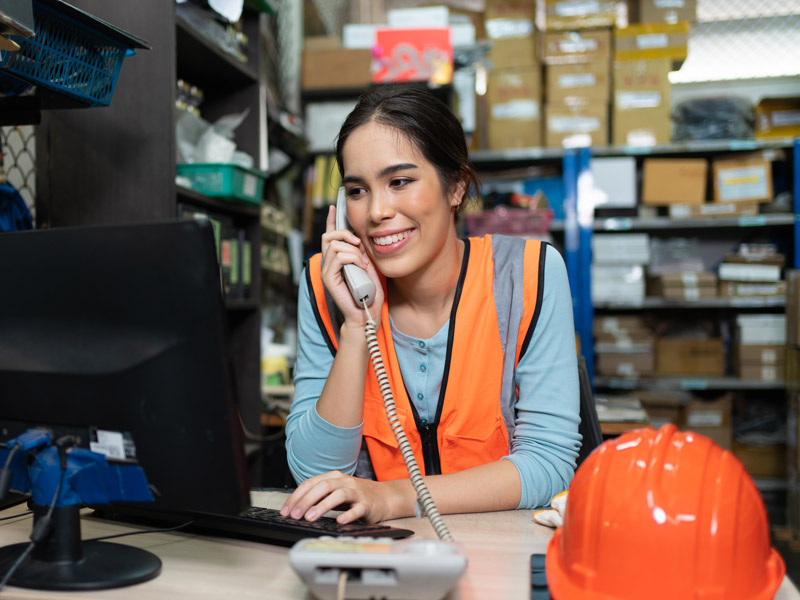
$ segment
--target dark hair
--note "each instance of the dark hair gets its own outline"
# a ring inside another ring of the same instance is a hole
[[[477,196],[480,188],[477,174],[470,163],[465,136],[460,122],[447,105],[426,89],[412,84],[387,84],[364,92],[353,110],[344,121],[337,138],[336,155],[340,173],[344,176],[343,148],[351,133],[363,125],[373,122],[392,127],[405,135],[408,139],[434,167],[444,190],[449,190],[452,185],[462,181],[466,184],[464,194],[456,212],[460,212],[468,199]]]

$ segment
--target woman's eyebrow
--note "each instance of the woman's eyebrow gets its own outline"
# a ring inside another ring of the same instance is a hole
[[[380,179],[399,171],[418,168],[417,164],[409,163],[399,163],[401,164],[391,165],[382,169],[377,173],[376,177]],[[364,181],[363,177],[356,175],[345,175],[342,180],[342,184],[351,183],[359,183]]]

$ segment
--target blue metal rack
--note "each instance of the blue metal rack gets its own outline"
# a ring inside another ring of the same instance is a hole
[[[796,269],[800,268],[800,137],[794,139],[793,152],[793,201],[794,223],[794,257],[793,268]]]
[[[592,237],[594,214],[591,173],[591,152],[589,148],[566,150],[563,159],[563,167],[565,222],[564,221],[565,257],[572,297],[575,328],[580,346],[580,353],[585,358],[590,381],[594,382],[594,345],[592,332],[593,316],[593,307],[591,293]]]

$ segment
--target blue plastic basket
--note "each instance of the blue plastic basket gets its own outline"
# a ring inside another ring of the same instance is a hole
[[[11,74],[48,89],[71,96],[92,106],[107,106],[111,101],[118,76],[125,56],[134,53],[133,49],[84,23],[46,5],[34,2],[35,36],[31,38],[9,35],[20,47],[19,51],[0,51],[0,68]]]

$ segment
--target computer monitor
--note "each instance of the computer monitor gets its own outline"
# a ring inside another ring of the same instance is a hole
[[[0,234],[0,254],[3,258],[3,282],[0,294],[0,442],[10,439],[32,427],[45,427],[57,435],[74,434],[85,449],[97,431],[115,432],[123,435],[129,456],[142,468],[156,501],[140,506],[166,511],[236,514],[249,505],[249,485],[241,426],[232,397],[232,384],[225,356],[226,324],[214,238],[209,222],[172,221],[143,224],[81,227]]]

